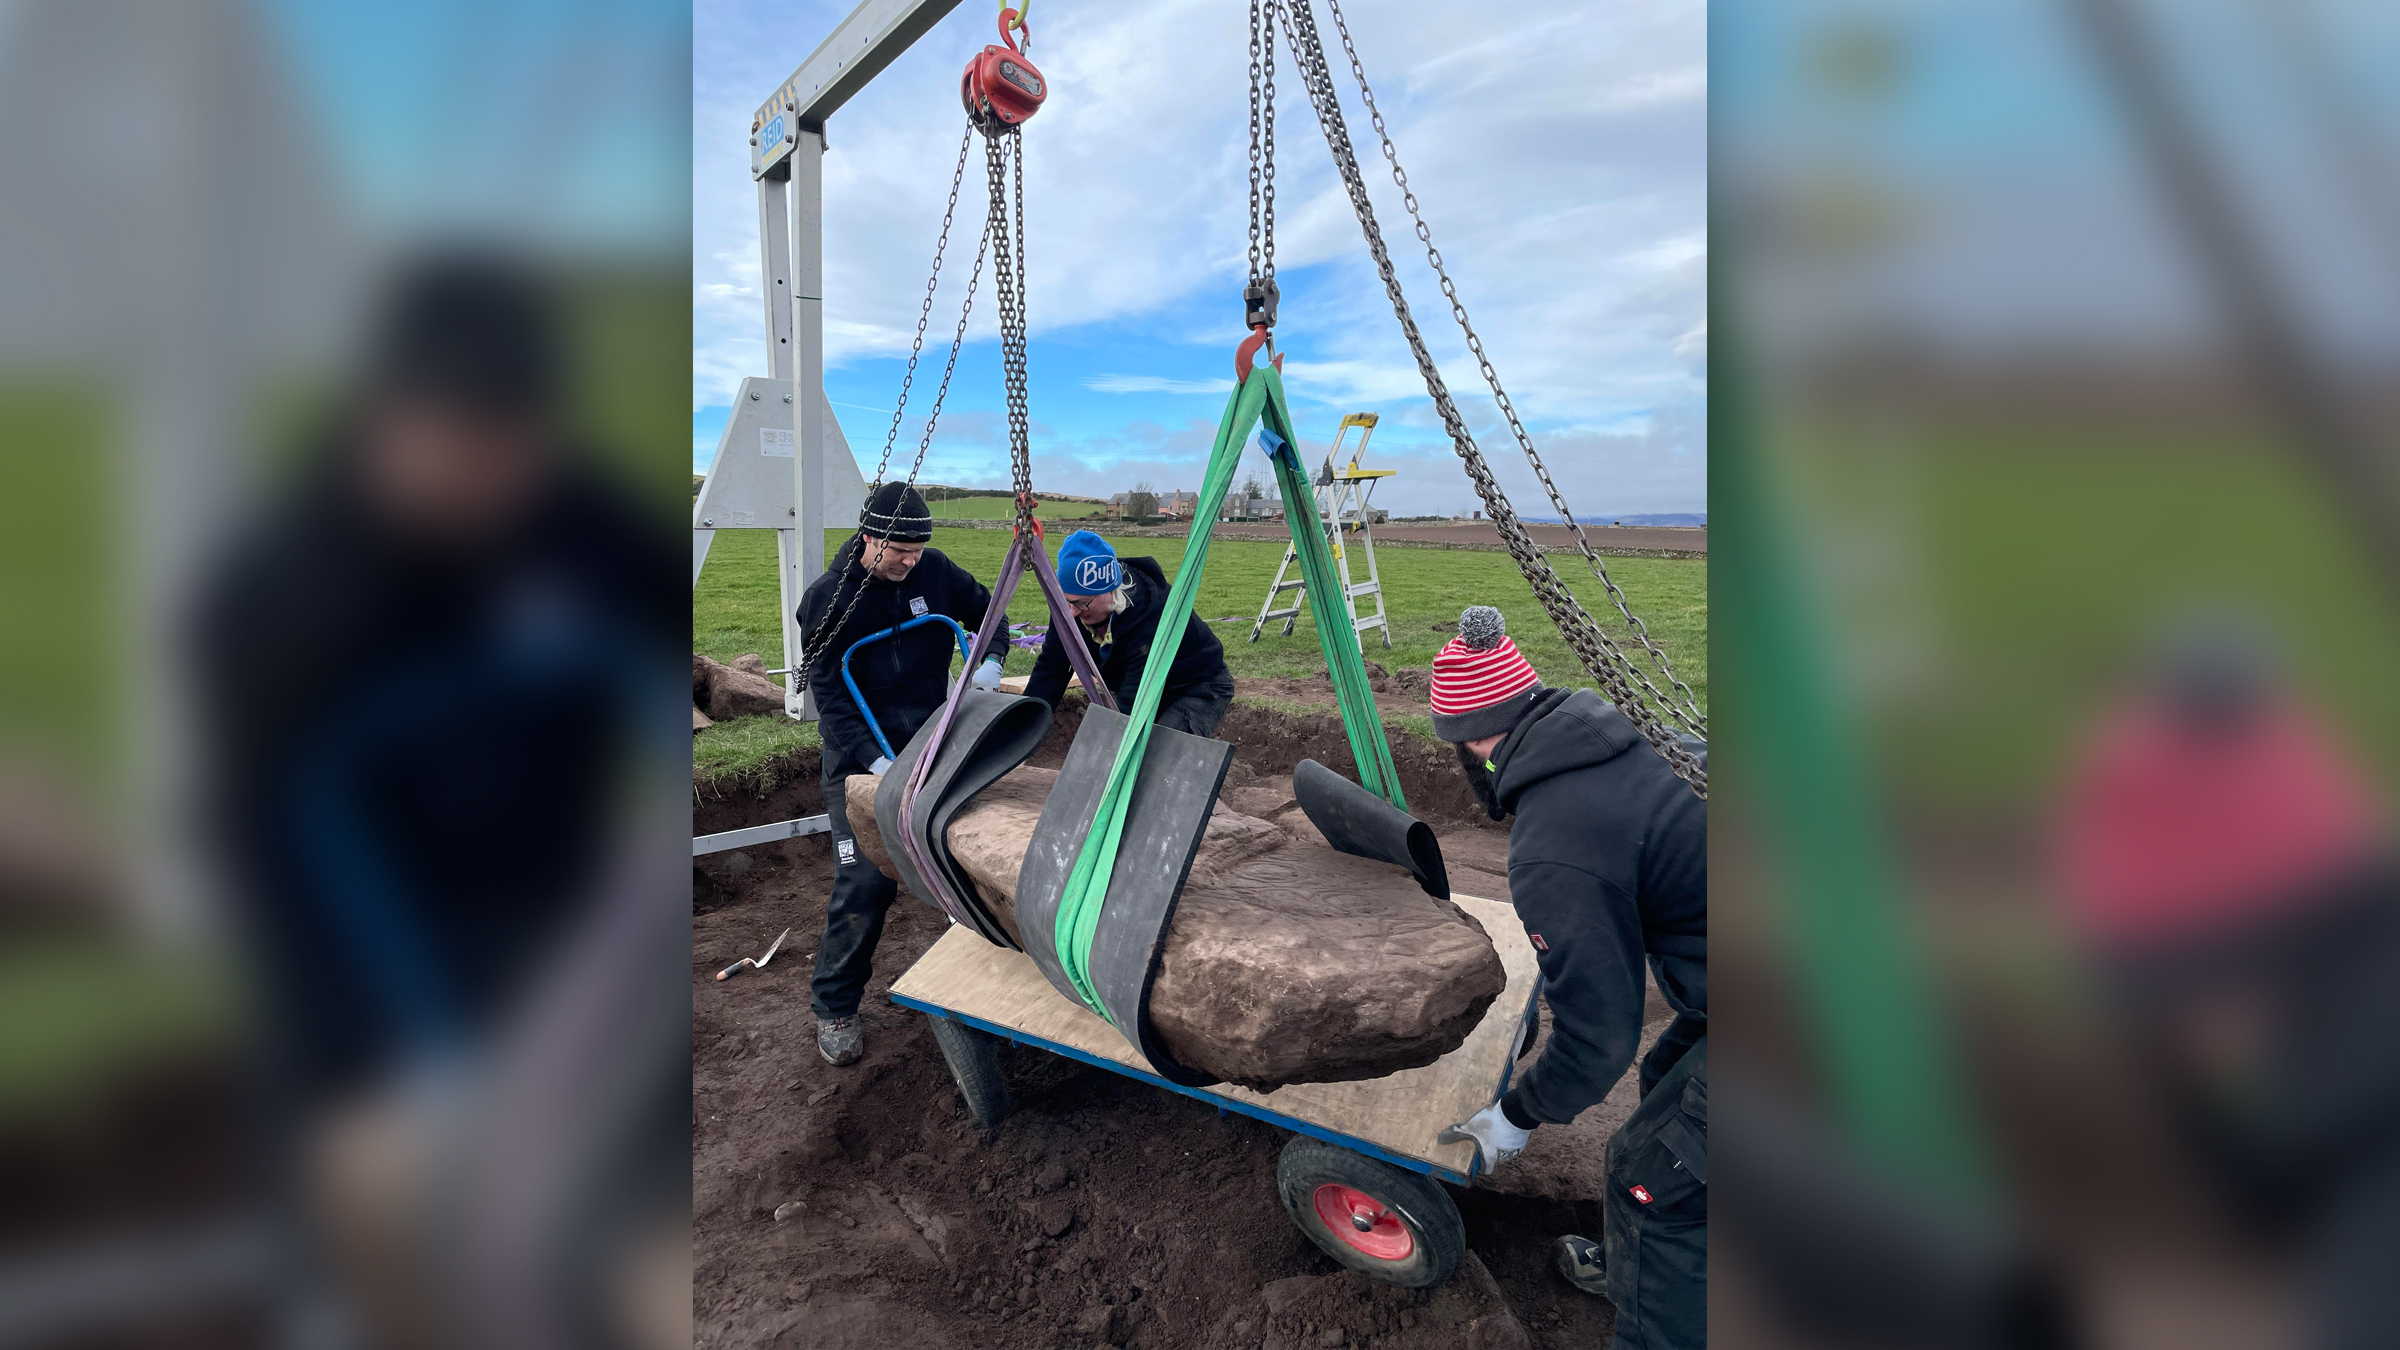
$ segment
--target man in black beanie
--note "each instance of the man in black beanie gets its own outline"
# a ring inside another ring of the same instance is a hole
[[[1564,1124],[1601,1101],[1634,1060],[1645,1018],[1645,965],[1676,1016],[1639,1064],[1640,1105],[1610,1139],[1606,1163],[1605,1246],[1571,1235],[1554,1245],[1559,1269],[1577,1288],[1607,1297],[1616,1308],[1614,1350],[1696,1350],[1706,1342],[1707,1174],[1707,896],[1706,805],[1678,778],[1619,709],[1589,690],[1546,689],[1507,636],[1499,610],[1477,605],[1462,612],[1459,635],[1434,657],[1430,691],[1435,733],[1456,746],[1471,789],[1494,821],[1510,818],[1509,895],[1536,952],[1552,1022],[1546,1049],[1501,1098],[1441,1137],[1475,1141],[1485,1171],[1516,1157],[1539,1124]]]
[[[821,782],[835,848],[835,877],[811,983],[820,1053],[835,1066],[855,1063],[864,1051],[858,1009],[871,973],[873,953],[898,886],[860,852],[846,819],[844,783],[849,774],[884,772],[890,760],[842,678],[842,656],[861,639],[927,614],[946,615],[970,631],[980,627],[990,601],[989,590],[938,550],[929,547],[932,517],[921,495],[908,483],[886,483],[862,508],[859,531],[805,592],[798,615],[806,650],[820,653],[809,674],[823,744]],[[895,751],[906,744],[947,700],[949,667],[957,642],[947,625],[927,624],[858,650],[849,669],[885,738]],[[997,687],[1002,663],[996,654],[975,673],[978,686]]]

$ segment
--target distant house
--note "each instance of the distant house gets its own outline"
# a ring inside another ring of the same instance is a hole
[[[1158,513],[1166,518],[1182,520],[1190,519],[1197,510],[1199,500],[1197,492],[1175,491],[1158,495]]]

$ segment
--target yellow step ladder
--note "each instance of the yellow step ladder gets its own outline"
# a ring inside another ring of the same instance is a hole
[[[1341,576],[1345,599],[1341,607],[1363,652],[1365,631],[1380,628],[1384,649],[1392,646],[1373,548],[1370,497],[1377,481],[1395,474],[1396,470],[1362,468],[1363,456],[1379,417],[1373,413],[1355,413],[1343,419],[1315,482],[1316,505]],[[1291,636],[1307,599],[1305,579],[1290,575],[1297,569],[1298,551],[1288,548],[1248,640],[1255,643],[1268,621],[1283,618],[1282,636]],[[1352,427],[1362,430],[1346,464],[1336,468],[1345,438]],[[1354,584],[1350,560],[1353,550],[1364,555],[1366,581]],[[1372,612],[1361,616],[1356,607],[1361,599],[1372,599]],[[1287,590],[1296,592],[1288,606],[1277,608],[1277,599]]]

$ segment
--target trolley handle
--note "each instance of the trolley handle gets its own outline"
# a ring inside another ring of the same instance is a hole
[[[927,613],[859,639],[844,652],[840,665],[842,678],[885,759],[896,759],[896,753],[880,728],[851,672],[850,660],[857,650],[871,643],[891,638],[910,629],[936,622],[948,625],[956,637],[963,661],[971,656],[971,641],[961,625],[946,615],[938,613]]]

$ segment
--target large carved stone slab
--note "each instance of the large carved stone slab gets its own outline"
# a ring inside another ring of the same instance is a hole
[[[1294,832],[1217,803],[1169,929],[1151,996],[1151,1025],[1181,1063],[1263,1092],[1286,1084],[1370,1079],[1431,1063],[1463,1042],[1506,983],[1499,957],[1481,927],[1458,906],[1426,894],[1405,868],[1334,852],[1312,829]],[[1022,766],[986,789],[953,819],[946,837],[953,856],[1012,937],[1018,936],[1014,907],[1017,872],[1057,771]],[[850,824],[864,853],[888,875],[897,876],[873,819],[874,778],[862,775],[849,786]]]

